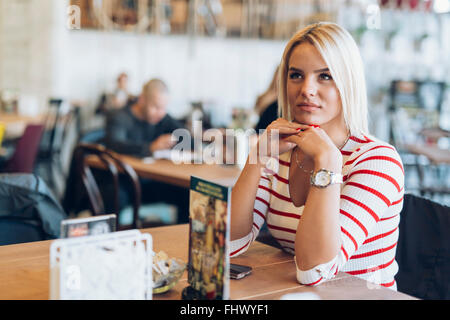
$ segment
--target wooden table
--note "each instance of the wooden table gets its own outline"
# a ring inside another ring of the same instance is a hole
[[[121,155],[121,159],[132,167],[140,177],[154,180],[187,188],[190,188],[190,180],[191,176],[195,176],[227,186],[233,186],[239,176],[241,171],[238,167],[232,166],[225,166],[213,164],[212,165],[204,164],[176,164],[169,160],[159,159],[151,163],[147,163],[141,159],[129,156]],[[93,167],[102,168],[102,165],[100,161],[95,155],[87,159],[88,164]]]
[[[232,263],[250,265],[253,269],[252,275],[240,280],[230,280],[230,299],[247,300],[262,300],[279,299],[287,293],[313,293],[324,299],[416,299],[410,296],[379,286],[370,284],[359,278],[340,272],[335,278],[315,287],[309,287],[301,285],[296,281],[295,272],[295,265],[292,256],[278,249],[255,241],[246,253],[238,257],[231,259]],[[0,248],[0,299],[43,300],[49,298],[49,248],[52,241],[45,241],[32,243],[4,246]],[[140,230],[149,233],[153,236],[154,251],[164,250],[171,257],[175,257],[188,261],[188,225],[176,225],[172,226]],[[187,272],[178,283],[170,292],[153,296],[154,300],[178,300],[181,296],[181,292],[187,285]]]

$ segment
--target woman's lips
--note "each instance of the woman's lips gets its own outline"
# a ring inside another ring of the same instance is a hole
[[[301,104],[297,104],[297,107],[304,111],[315,111],[321,108],[317,105],[310,103],[299,103]]]

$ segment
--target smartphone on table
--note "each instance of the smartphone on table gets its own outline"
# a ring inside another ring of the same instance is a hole
[[[241,265],[235,264],[230,264],[230,278],[233,279],[240,279],[250,274],[252,270],[252,268],[248,266]]]

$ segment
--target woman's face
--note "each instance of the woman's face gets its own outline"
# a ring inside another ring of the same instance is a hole
[[[287,85],[287,92],[288,102],[291,109],[292,120],[297,123],[310,125],[312,124],[319,125],[323,128],[328,127],[345,125],[342,110],[342,105],[338,89],[325,62],[317,49],[309,43],[304,42],[298,45],[292,50],[290,58],[288,62]]]

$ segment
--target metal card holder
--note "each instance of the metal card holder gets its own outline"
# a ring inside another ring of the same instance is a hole
[[[95,216],[83,218],[68,219],[61,221],[60,232],[60,238],[69,238],[81,236],[96,235],[113,232],[117,231],[116,230],[116,222],[117,218],[115,214],[104,214],[106,215]]]

